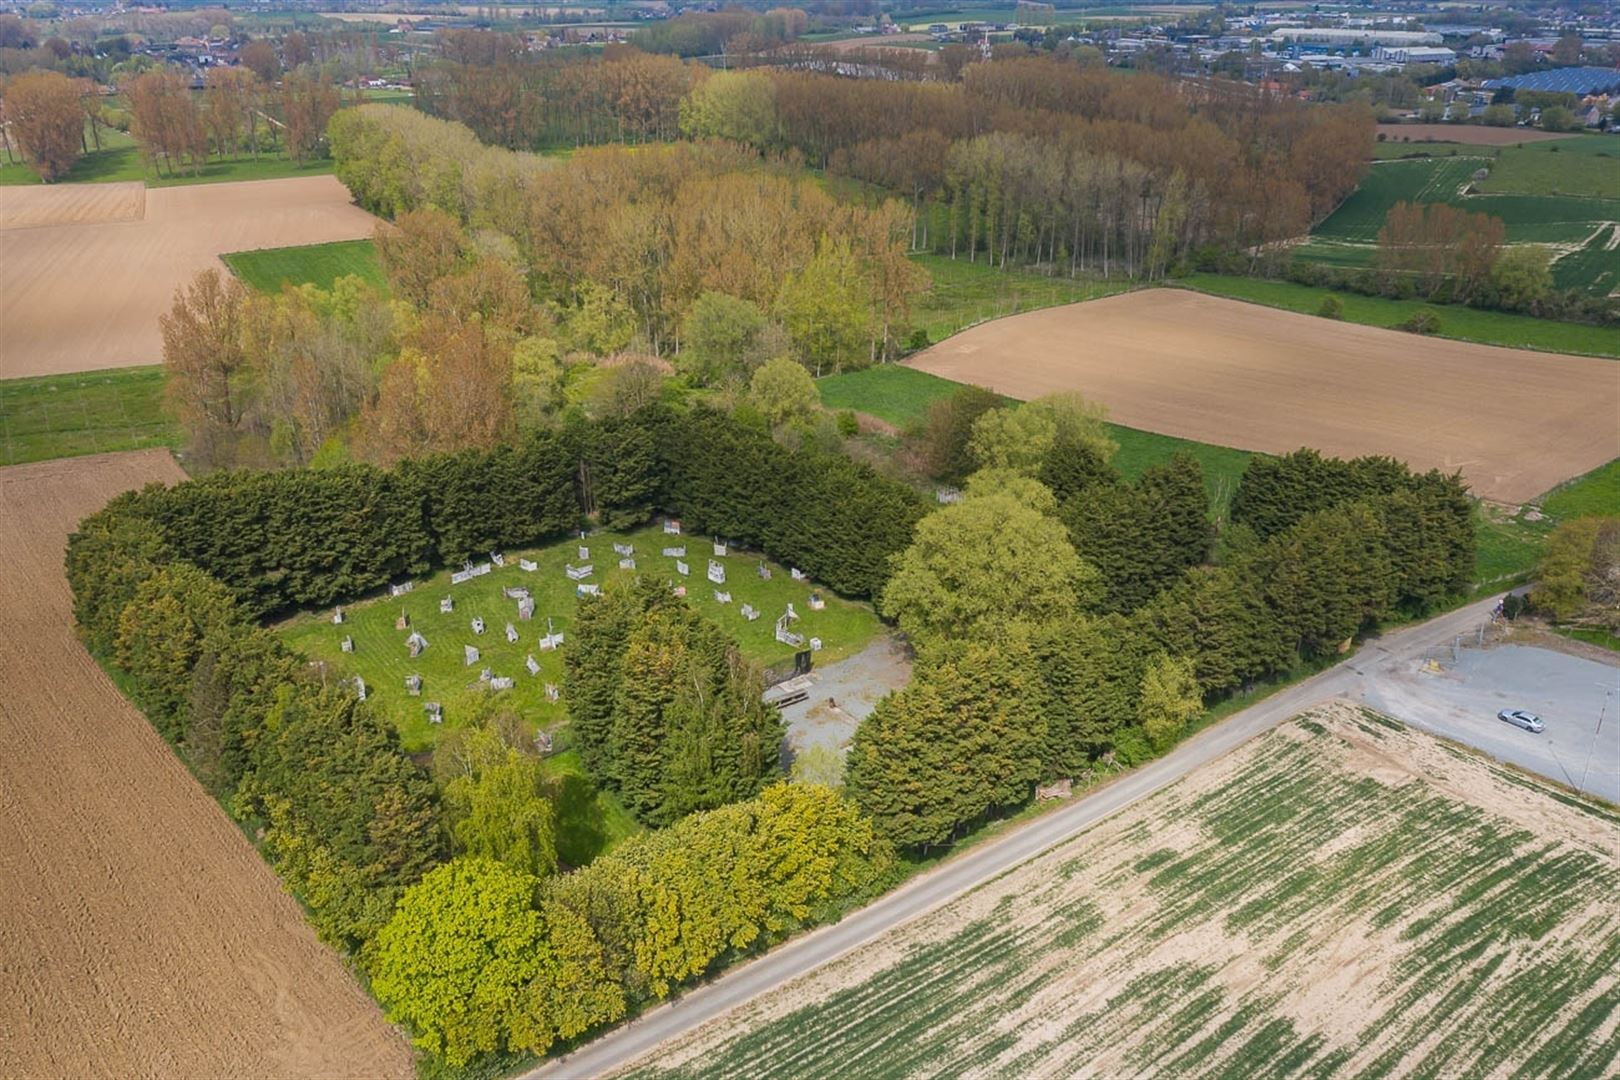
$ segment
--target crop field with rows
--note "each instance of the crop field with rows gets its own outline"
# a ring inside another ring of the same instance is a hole
[[[1289,722],[993,883],[830,964],[800,982],[725,1015],[632,1071],[636,1078],[942,1075],[1133,1075],[1373,1077],[1407,1075],[1612,1075],[1620,1063],[1620,814],[1362,709],[1337,703]]]

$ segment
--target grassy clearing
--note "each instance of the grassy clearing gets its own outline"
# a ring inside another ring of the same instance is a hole
[[[1495,155],[1496,160],[1489,177],[1478,186],[1488,193],[1514,193],[1528,195],[1570,195],[1620,200],[1620,139],[1601,135],[1582,135],[1566,139],[1530,142],[1501,148]]]
[[[858,372],[824,377],[817,382],[823,406],[833,409],[851,409],[864,412],[902,428],[921,423],[932,403],[954,393],[962,384],[899,365],[883,365]],[[1151,467],[1168,461],[1178,450],[1193,454],[1204,468],[1205,483],[1217,516],[1223,515],[1252,452],[1216,446],[1111,424],[1107,426],[1120,447],[1114,463],[1128,479],[1134,479]]]
[[[1432,312],[1441,322],[1437,336],[1491,345],[1616,358],[1620,358],[1620,327],[1603,327],[1534,318],[1530,316],[1474,309],[1458,305],[1432,305],[1417,301],[1386,299],[1287,282],[1210,274],[1193,274],[1176,282],[1180,285],[1207,293],[1313,315],[1330,295],[1340,299],[1344,321],[1388,328],[1397,327],[1422,311]]]
[[[969,326],[998,317],[1115,294],[1132,288],[1134,283],[1083,278],[1075,279],[996,269],[984,261],[974,263],[941,255],[913,254],[912,261],[929,272],[934,286],[913,313],[913,324],[927,332],[929,342],[937,342]]]
[[[1620,460],[1615,460],[1556,488],[1538,500],[1542,512],[1558,520],[1588,515],[1620,515]]]
[[[1559,288],[1580,288],[1602,295],[1620,293],[1620,224],[1597,229],[1580,249],[1560,255],[1552,265],[1554,283]]]
[[[159,365],[63,375],[0,380],[0,466],[96,453],[179,446],[182,433],[163,410],[164,376]]]
[[[1562,485],[1545,494],[1532,505],[1509,512],[1482,506],[1475,522],[1478,541],[1476,587],[1481,593],[1527,581],[1538,563],[1545,540],[1560,522],[1585,515],[1612,515],[1620,513],[1620,460],[1616,460]]]
[[[1376,716],[1340,706],[1287,724],[1027,865],[671,1046],[630,1074],[638,1078],[940,1075],[1198,1075],[1203,1076],[1602,1075],[1620,1055],[1620,1033],[1608,1019],[1620,1005],[1620,913],[1608,899],[1620,879],[1620,826],[1581,799],[1573,818],[1563,808],[1569,796]]]
[[[554,807],[558,858],[570,867],[582,867],[623,839],[643,830],[613,793],[599,788],[585,770],[577,751],[569,750],[545,758],[546,771],[554,787]]]
[[[566,636],[573,626],[576,584],[565,576],[564,565],[587,561],[597,569],[589,580],[600,584],[631,573],[618,568],[613,543],[633,543],[640,573],[686,583],[691,603],[738,641],[747,657],[769,666],[790,662],[794,650],[774,639],[774,621],[791,601],[800,615],[795,631],[823,639],[817,663],[828,663],[860,651],[881,628],[870,607],[821,592],[828,602],[824,611],[810,611],[807,601],[813,587],[793,580],[786,568],[767,563],[774,573],[769,582],[758,577],[759,555],[734,551],[722,560],[733,602],[719,605],[704,574],[711,550],[707,537],[667,537],[655,526],[628,534],[601,533],[586,541],[591,559],[579,560],[575,541],[526,552],[508,552],[506,567],[452,588],[447,569],[417,583],[415,590],[398,600],[384,595],[345,606],[346,623],[334,626],[328,610],[295,616],[278,628],[286,642],[327,665],[337,676],[364,678],[370,699],[392,718],[408,750],[424,750],[473,712],[472,704],[486,693],[477,679],[482,667],[516,682],[503,696],[533,729],[554,728],[566,721],[566,703],[546,701],[545,683],[562,684],[562,654],[537,648],[549,620]],[[504,587],[529,587],[537,605],[533,621],[519,621],[515,601],[503,596]],[[409,632],[394,627],[402,610],[430,644],[418,659],[408,657],[405,641]],[[673,559],[658,554],[664,546],[686,546],[692,576],[680,579]],[[444,726],[429,725],[422,706],[429,700],[444,704]],[[403,679],[414,672],[425,680],[421,697],[407,695]],[[464,664],[463,646],[470,644],[481,650],[481,662],[470,668]],[[469,625],[475,615],[486,620],[486,633],[475,636]],[[755,621],[746,620],[739,609],[750,603],[763,614]],[[539,675],[530,676],[523,661],[532,654],[540,665]],[[441,615],[438,601],[447,596],[454,598],[454,612]],[[520,556],[537,562],[537,572],[524,572],[517,566]],[[517,643],[508,643],[503,632],[509,620],[520,635]],[[344,655],[340,642],[352,635],[356,651]]]
[[[330,160],[318,160],[299,164],[282,157],[266,154],[256,159],[250,156],[225,159],[211,159],[196,173],[185,171],[175,175],[161,174],[146,164],[134,139],[126,133],[109,128],[101,133],[103,149],[83,155],[58,183],[93,183],[143,180],[150,188],[214,182],[275,179],[331,173],[334,165]],[[26,164],[0,164],[0,186],[35,185],[42,183],[36,173]]]
[[[223,261],[246,285],[263,292],[279,292],[284,284],[313,284],[328,290],[337,278],[347,275],[358,276],[377,289],[386,291],[387,285],[373,242],[369,240],[356,240],[230,253],[222,256]]]

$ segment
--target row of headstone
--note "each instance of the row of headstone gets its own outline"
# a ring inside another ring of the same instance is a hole
[[[397,584],[390,585],[390,595],[395,598],[401,597],[413,590],[415,585],[414,581],[407,580],[407,581]]]
[[[686,556],[686,548],[684,544],[680,546],[668,547],[662,548],[662,553],[664,557],[683,558]]]
[[[487,562],[475,565],[468,560],[461,571],[454,572],[451,577],[452,585],[460,584],[478,577],[489,574],[493,568],[491,563]]]
[[[508,690],[512,689],[514,685],[514,680],[510,677],[495,677],[490,680],[490,688],[495,691]]]
[[[571,564],[565,564],[565,574],[571,580],[578,581],[582,580],[586,577],[591,576],[593,572],[593,566],[588,563],[577,567]]]
[[[630,544],[621,544],[615,543],[613,546],[614,553],[623,557],[629,557],[634,555],[634,546]]]

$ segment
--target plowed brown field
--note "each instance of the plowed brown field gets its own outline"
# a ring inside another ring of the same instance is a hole
[[[0,223],[0,378],[73,372],[160,362],[159,315],[169,308],[176,289],[210,266],[226,273],[218,255],[226,252],[370,237],[378,220],[351,203],[347,189],[331,175],[282,179],[157,188],[144,191],[144,213],[134,220],[108,220],[84,189],[111,185],[68,185],[23,189],[38,194],[25,206],[18,202],[18,220],[56,222],[21,228]]]
[[[1306,445],[1336,456],[1388,454],[1421,469],[1461,470],[1480,497],[1517,504],[1620,456],[1620,362],[1526,351],[1437,339],[1335,321],[1180,290],[1150,289],[991,321],[955,335],[909,362],[921,370],[1023,399],[1074,389],[1109,407],[1111,419],[1126,426],[1226,446],[1283,454]]]
[[[65,537],[81,518],[124,489],[183,477],[166,452],[151,451],[0,468],[0,1077],[410,1076],[410,1051],[330,950],[321,945],[261,858],[75,640],[62,564]]]
[[[0,229],[75,224],[89,224],[137,220],[144,216],[146,188],[143,182],[116,182],[110,183],[0,187]]]

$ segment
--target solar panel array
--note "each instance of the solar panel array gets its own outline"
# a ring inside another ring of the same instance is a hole
[[[1610,91],[1620,87],[1620,68],[1608,68],[1585,66],[1541,71],[1486,81],[1482,86],[1492,90],[1506,88],[1553,92],[1565,92],[1580,95]]]

